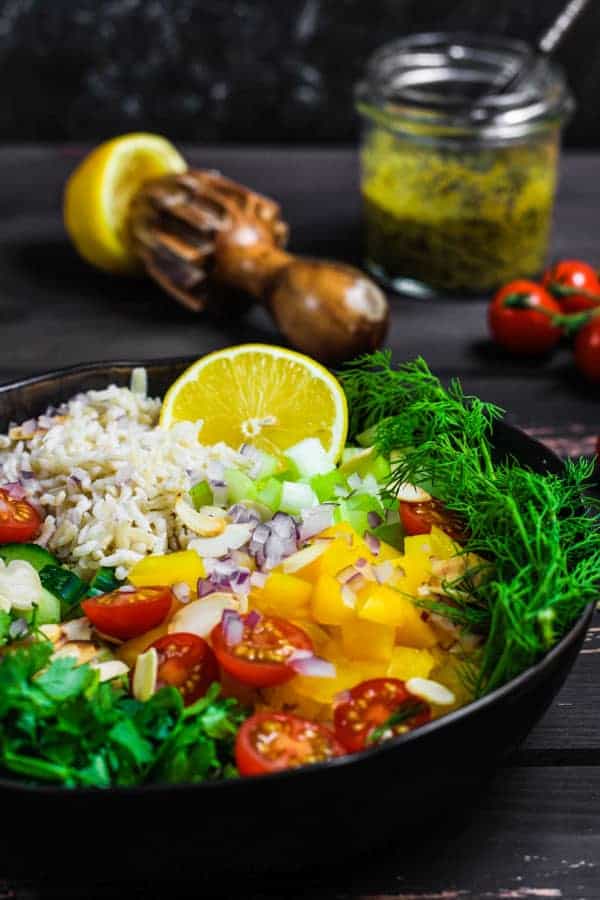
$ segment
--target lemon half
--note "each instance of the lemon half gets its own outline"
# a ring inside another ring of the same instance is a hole
[[[320,440],[333,465],[340,456],[346,441],[348,420],[345,394],[339,382],[328,370],[309,357],[282,347],[258,344],[246,344],[227,348],[210,354],[198,360],[177,379],[165,395],[160,417],[160,426],[167,428],[177,422],[204,420],[199,439],[206,444],[224,442],[236,449],[245,442],[250,442],[269,453],[278,455],[306,437],[315,437]]]
[[[130,274],[139,271],[139,265],[131,244],[128,219],[131,200],[144,181],[170,173],[181,173],[187,169],[185,161],[174,146],[163,137],[147,133],[133,133],[117,137],[100,145],[83,159],[68,179],[65,189],[63,210],[66,229],[80,255],[93,265],[113,273]]]

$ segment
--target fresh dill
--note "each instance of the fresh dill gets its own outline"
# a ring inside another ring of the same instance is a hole
[[[595,503],[584,496],[595,464],[585,459],[566,463],[563,474],[540,473],[524,468],[515,459],[496,459],[492,439],[494,423],[503,416],[500,408],[464,394],[456,379],[446,389],[420,358],[393,369],[390,353],[379,352],[353,362],[339,374],[349,402],[351,435],[373,427],[375,445],[381,453],[402,450],[395,462],[386,490],[394,497],[402,482],[426,484],[431,492],[468,526],[470,536],[466,548],[491,563],[485,577],[461,577],[447,587],[452,603],[444,606],[443,597],[431,602],[431,608],[466,626],[487,634],[472,687],[478,696],[495,688],[538,660],[561,636],[596,596],[600,577],[600,524]]]

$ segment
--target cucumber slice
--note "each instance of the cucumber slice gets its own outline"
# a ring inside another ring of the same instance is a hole
[[[36,605],[35,618],[35,622],[37,626],[49,624],[59,624],[61,620],[61,609],[60,600],[54,595],[43,587],[42,593]]]
[[[282,485],[282,489],[280,505],[280,510],[289,514],[295,515],[318,504],[318,499],[312,488],[308,485],[294,482],[284,481]]]
[[[224,475],[224,479],[227,485],[228,491],[228,502],[233,504],[247,500],[257,500],[257,494],[256,483],[244,473],[236,469],[226,469]]]
[[[291,462],[297,471],[300,478],[304,478],[308,479],[313,476],[328,473],[332,468],[332,463],[325,450],[320,440],[316,438],[307,438],[287,449],[285,455]]]
[[[56,566],[46,566],[40,573],[40,579],[44,588],[60,600],[61,616],[69,614],[72,610],[86,594],[88,590],[88,584],[67,569]]]
[[[0,557],[6,564],[13,560],[22,560],[28,562],[39,572],[46,566],[60,566],[59,560],[44,548],[35,544],[27,543],[11,543],[0,546]]]
[[[256,500],[269,508],[274,512],[279,510],[280,506],[282,491],[282,483],[276,477],[271,477],[258,483]]]
[[[341,488],[348,489],[346,479],[338,469],[334,469],[326,474],[316,475],[310,479],[310,485],[315,492],[320,502],[325,502],[331,500],[338,500],[335,490],[336,487]]]

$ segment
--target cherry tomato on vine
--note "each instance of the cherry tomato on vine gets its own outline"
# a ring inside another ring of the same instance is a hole
[[[28,542],[37,537],[41,529],[41,517],[34,507],[25,499],[12,496],[10,492],[0,487],[0,544],[16,542]]]
[[[197,635],[183,632],[164,635],[149,645],[156,649],[158,656],[157,689],[167,685],[177,688],[182,695],[185,705],[189,705],[204,695],[212,683],[219,680],[219,668],[214,654],[208,643]]]
[[[593,382],[600,382],[600,316],[591,319],[577,334],[574,345],[575,363],[580,372],[589,380]]]
[[[307,764],[325,761],[345,754],[346,750],[326,726],[289,714],[265,711],[253,715],[243,723],[237,734],[235,748],[236,764],[241,775],[256,775],[270,773]]]
[[[530,281],[518,280],[508,284],[499,290],[492,300],[488,312],[490,330],[495,341],[509,351],[516,354],[530,355],[546,353],[555,347],[560,340],[562,332],[560,328],[552,324],[551,316],[561,314],[561,306],[542,286]],[[547,312],[538,312],[540,308]]]
[[[434,525],[441,529],[454,540],[460,543],[465,543],[468,539],[468,530],[465,524],[439,500],[433,498],[429,501],[414,503],[400,501],[399,506],[400,518],[405,534],[409,536],[429,533]]]
[[[127,640],[134,638],[159,625],[164,621],[170,611],[173,598],[172,591],[167,587],[149,586],[130,590],[121,588],[112,592],[83,600],[81,604],[85,614],[96,628],[102,633],[121,640]]]
[[[312,642],[304,631],[286,620],[273,616],[261,616],[252,613],[240,617],[243,624],[243,630],[240,640],[233,645],[228,643],[226,631],[222,621],[211,632],[212,647],[220,664],[225,671],[245,684],[257,687],[264,687],[283,683],[293,677],[294,671],[288,664],[289,659],[296,650],[313,652]]]
[[[544,273],[542,284],[558,302],[563,312],[568,313],[575,313],[594,308],[600,304],[600,282],[596,270],[587,263],[577,260],[563,260],[556,263]],[[588,295],[595,295],[597,299]]]
[[[351,689],[347,697],[336,705],[334,712],[334,727],[336,738],[351,752],[357,752],[385,738],[404,733],[428,722],[431,718],[431,710],[429,704],[409,692],[403,681],[393,678],[376,678],[362,682]]]

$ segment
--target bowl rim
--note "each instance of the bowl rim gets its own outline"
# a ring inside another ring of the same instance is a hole
[[[190,782],[174,783],[163,782],[126,786],[113,786],[108,788],[86,787],[67,787],[59,785],[31,784],[0,775],[0,791],[21,792],[57,796],[133,796],[171,792],[231,790],[237,785],[259,785],[265,782],[285,782],[330,770],[348,767],[378,756],[398,751],[401,747],[423,739],[446,726],[450,727],[468,717],[488,708],[507,696],[518,693],[522,687],[533,681],[551,667],[556,659],[587,630],[596,607],[596,601],[591,601],[557,644],[544,654],[539,661],[491,692],[414,730],[357,753],[338,757],[322,762],[249,778],[232,778],[194,783]],[[104,360],[72,365],[0,384],[0,396],[30,385],[63,378],[71,375],[101,373],[108,369],[152,368],[190,363],[196,360],[196,356],[185,355],[178,357],[167,357],[142,360]],[[562,464],[561,458],[542,442],[532,437],[515,425],[500,420],[497,424],[503,429],[518,435],[519,439],[544,452],[551,462]]]

